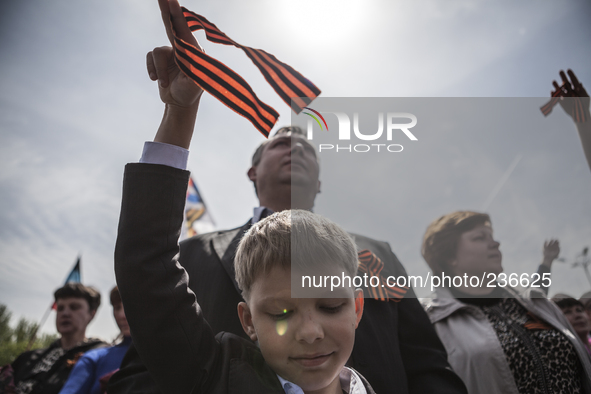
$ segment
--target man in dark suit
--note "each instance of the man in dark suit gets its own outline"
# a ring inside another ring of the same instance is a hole
[[[247,338],[238,319],[236,305],[243,300],[235,279],[233,260],[238,243],[251,224],[271,212],[293,208],[312,209],[315,198],[320,189],[319,167],[315,149],[295,128],[283,128],[273,137],[263,143],[256,151],[248,175],[253,182],[260,204],[251,220],[239,228],[197,236],[181,243],[179,260],[189,275],[189,286],[195,293],[204,315],[214,332],[227,331]],[[356,333],[354,350],[348,364],[366,377],[377,393],[389,393],[395,388],[397,393],[465,393],[466,389],[461,381],[448,365],[446,352],[411,288],[400,302],[366,299],[365,313]],[[160,96],[166,107],[164,117],[153,143],[146,143],[141,162],[182,167],[184,152],[178,148],[188,149],[192,137],[198,105],[202,91],[175,67],[172,48],[157,48],[148,55],[148,71],[151,79],[159,81]],[[135,350],[131,348],[124,360],[120,371],[110,380],[109,393],[158,393]],[[370,250],[384,262],[387,275],[406,275],[404,269],[387,244],[360,236],[355,236],[357,248]],[[200,47],[181,19],[176,19],[173,11],[173,21],[177,33],[182,39]],[[169,15],[164,10],[163,19],[170,37]]]

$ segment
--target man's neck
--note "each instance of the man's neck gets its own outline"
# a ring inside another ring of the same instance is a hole
[[[86,339],[85,334],[86,333],[80,333],[82,334],[65,335],[61,337],[61,347],[65,350],[69,350],[76,346],[79,343],[85,340]]]
[[[314,205],[314,199],[309,197],[310,196],[293,195],[290,194],[286,196],[276,195],[264,196],[260,196],[259,201],[260,206],[267,207],[275,212],[279,212],[290,209],[298,209],[311,210]]]

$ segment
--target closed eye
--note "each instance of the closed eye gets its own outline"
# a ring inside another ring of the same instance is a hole
[[[282,313],[276,314],[274,314],[270,313],[269,316],[274,320],[281,320],[285,319],[291,315],[292,313],[292,311],[291,310],[287,310],[285,309]]]
[[[332,314],[337,313],[341,311],[344,305],[344,303],[336,306],[321,306],[320,309],[326,313]]]

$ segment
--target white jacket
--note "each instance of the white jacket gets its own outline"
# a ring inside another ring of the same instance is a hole
[[[436,291],[435,298],[426,300],[425,309],[448,353],[448,360],[453,369],[462,379],[466,385],[470,394],[519,394],[511,371],[496,333],[485,314],[477,306],[466,304],[453,297],[449,289],[441,288]],[[571,325],[557,306],[546,298],[543,293],[535,289],[529,290],[521,295],[513,289],[506,288],[517,300],[526,309],[566,335],[574,346],[581,362],[584,373],[581,379],[584,393],[591,394],[591,363],[587,352]]]

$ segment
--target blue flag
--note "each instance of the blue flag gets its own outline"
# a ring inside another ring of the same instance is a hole
[[[77,260],[73,268],[66,279],[64,283],[64,285],[68,283],[81,283],[81,270],[80,268],[81,256],[78,256]],[[52,309],[55,310],[57,309],[57,305],[54,300],[53,306],[52,304]]]

